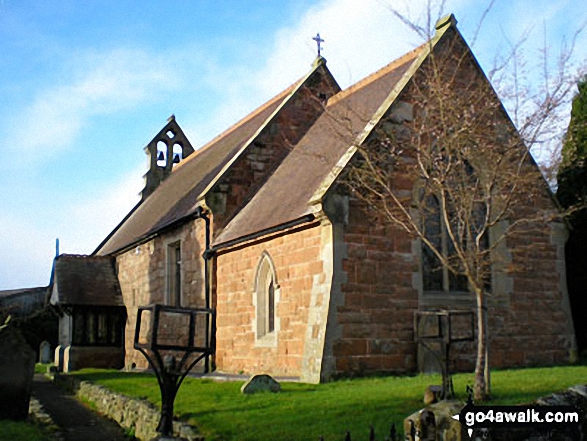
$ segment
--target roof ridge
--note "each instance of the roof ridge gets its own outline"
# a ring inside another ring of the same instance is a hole
[[[285,98],[305,77],[302,77],[275,96],[270,99],[225,130],[219,134],[202,146],[198,148],[190,155],[182,161],[177,164],[173,169],[174,170],[181,166],[188,161],[197,156],[221,139],[228,135],[261,113],[276,102]]]
[[[429,42],[427,42],[410,51],[398,58],[392,61],[386,65],[343,90],[331,98],[328,102],[328,106],[335,103],[380,78],[386,74],[394,70],[408,61],[416,58],[420,52]]]
[[[101,258],[99,259],[106,258],[110,259],[110,256],[95,255],[77,254],[76,254],[63,253],[56,257],[58,260],[63,258],[72,259],[90,259]]]

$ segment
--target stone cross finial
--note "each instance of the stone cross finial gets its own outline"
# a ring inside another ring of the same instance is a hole
[[[321,38],[319,33],[318,32],[316,36],[312,38],[317,43],[318,57],[322,56],[321,55],[321,43],[325,41]]]

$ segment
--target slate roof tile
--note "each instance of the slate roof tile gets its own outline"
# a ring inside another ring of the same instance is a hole
[[[124,306],[119,283],[114,265],[114,259],[106,256],[87,256],[63,254],[55,259],[55,274],[53,292],[51,299],[51,304],[70,305],[109,306]]]
[[[423,46],[420,47],[398,59],[334,96],[328,102],[325,111],[249,203],[242,209],[224,229],[214,242],[215,246],[247,235],[301,218],[312,211],[308,203],[319,186],[362,131],[422,50]]]

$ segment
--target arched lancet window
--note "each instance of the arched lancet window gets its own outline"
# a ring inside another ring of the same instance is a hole
[[[276,328],[276,304],[278,287],[274,265],[268,253],[264,252],[261,257],[260,261],[257,268],[255,283],[256,317],[256,333],[258,339],[275,332]]]

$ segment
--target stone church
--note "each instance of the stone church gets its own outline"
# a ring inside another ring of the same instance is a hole
[[[371,132],[388,121],[398,124],[416,117],[408,87],[430,55],[450,47],[469,53],[452,15],[439,21],[433,39],[342,91],[319,55],[308,74],[196,151],[173,116],[145,149],[151,161],[140,202],[89,256],[58,256],[51,303],[64,306],[61,335],[61,361],[73,368],[108,360],[108,364],[147,366],[144,357],[132,348],[138,307],[155,303],[189,307],[211,306],[216,309],[216,349],[211,366],[220,373],[267,373],[315,383],[340,376],[381,372],[410,373],[420,368],[414,329],[414,312],[438,308],[472,309],[476,303],[469,292],[452,291],[449,283],[429,293],[422,264],[422,244],[397,229],[375,225],[362,216],[358,201],[337,191],[338,179],[353,156],[355,146],[369,142]],[[542,251],[540,257],[516,251],[516,243],[509,243],[504,251],[514,266],[520,260],[536,263],[522,271],[492,275],[490,359],[493,367],[544,365],[567,362],[576,345],[566,288],[564,255],[565,227],[557,221],[534,233],[532,239]],[[473,343],[460,349],[461,367],[470,367],[475,354]],[[468,70],[485,81],[485,75],[470,53]],[[557,210],[546,184],[540,203]]]

